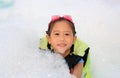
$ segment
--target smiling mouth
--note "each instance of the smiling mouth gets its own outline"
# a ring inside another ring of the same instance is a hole
[[[62,47],[68,46],[66,45],[68,44],[60,43],[62,44],[57,44],[57,46]]]

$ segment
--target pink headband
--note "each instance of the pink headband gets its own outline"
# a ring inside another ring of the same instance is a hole
[[[49,27],[51,23],[55,21],[60,19],[61,18],[65,19],[69,21],[74,25],[73,21],[70,15],[58,16],[60,15],[54,15],[54,17],[53,15],[49,24]]]

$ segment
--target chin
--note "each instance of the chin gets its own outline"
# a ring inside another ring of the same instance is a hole
[[[66,50],[59,50],[61,49],[57,50],[59,49],[55,50],[56,53],[64,54]]]

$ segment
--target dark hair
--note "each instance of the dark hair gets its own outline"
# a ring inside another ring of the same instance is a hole
[[[74,23],[62,17],[58,19],[49,23],[48,27],[48,31],[47,29],[46,34],[48,34],[50,37],[50,35],[55,23],[59,21],[64,21],[68,22],[72,30],[74,36],[76,33],[76,32],[75,28]]]

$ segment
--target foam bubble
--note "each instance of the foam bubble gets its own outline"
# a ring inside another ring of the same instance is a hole
[[[9,78],[7,77],[12,78],[41,78],[39,77],[44,78],[71,78],[71,76],[69,72],[69,69],[64,59],[58,54],[50,53],[52,52],[48,51],[35,50],[35,52],[31,53],[33,52],[26,52],[26,54],[23,50],[23,54],[18,51],[15,55],[11,54],[10,55],[6,57],[4,55],[3,61],[1,61],[0,68],[1,69],[0,72],[0,77],[3,78]]]

